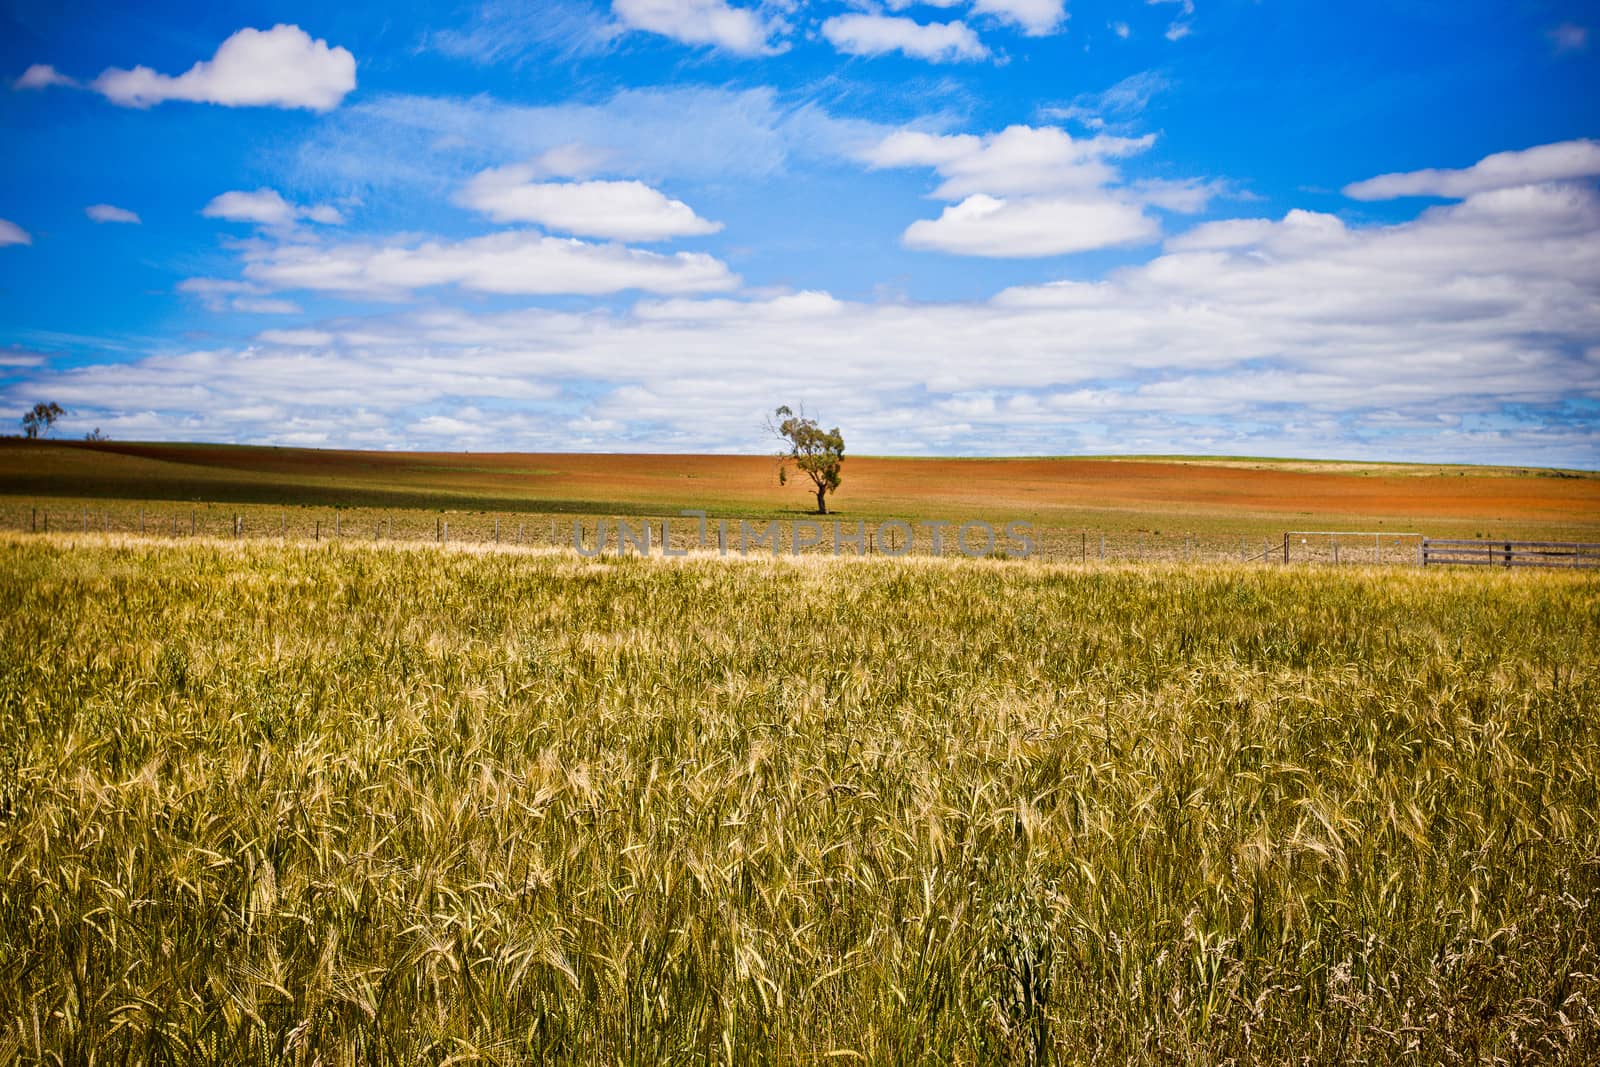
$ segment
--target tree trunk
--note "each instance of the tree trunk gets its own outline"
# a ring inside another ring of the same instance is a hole
[[[819,515],[827,515],[827,510],[825,501],[826,487],[818,487],[816,494],[817,504],[817,511]]]

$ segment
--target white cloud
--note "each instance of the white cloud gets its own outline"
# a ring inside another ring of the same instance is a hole
[[[1459,199],[1481,192],[1520,185],[1600,176],[1600,142],[1580,139],[1490,155],[1469,168],[1455,170],[1433,169],[1387,174],[1348,185],[1342,190],[1348,197],[1368,201],[1413,196],[1425,196]]]
[[[809,291],[751,298],[681,294],[601,310],[531,307],[502,312],[426,305],[262,335],[250,346],[24,371],[0,389],[0,406],[47,394],[125,438],[141,425],[157,436],[391,447],[438,442],[421,428],[475,406],[474,425],[503,449],[757,450],[755,428],[774,397],[796,397],[843,428],[857,453],[1218,452],[1600,466],[1600,432],[1591,413],[1600,396],[1600,194],[1583,185],[1552,183],[1484,191],[1396,224],[1361,226],[1313,211],[1203,225],[1169,241],[1164,253],[1091,282],[1068,280],[1017,287],[978,302],[861,302]],[[366,261],[343,245],[320,250],[329,262]],[[276,257],[272,249],[252,248],[249,263]],[[934,139],[927,151],[961,148]]]
[[[409,185],[447,196],[482,169],[536,156],[544,177],[579,177],[602,171],[625,174],[655,185],[667,180],[726,182],[770,177],[807,162],[836,162],[883,138],[893,128],[872,122],[838,117],[809,99],[784,97],[771,88],[738,89],[684,86],[622,90],[596,102],[526,106],[509,104],[489,97],[448,98],[407,95],[382,96],[343,108],[313,128],[295,156],[291,177],[298,186],[327,186],[343,192]]]
[[[129,210],[112,205],[103,203],[88,206],[84,209],[87,217],[96,222],[103,223],[115,223],[138,224],[142,221],[137,214]]]
[[[32,239],[30,235],[18,225],[0,217],[0,247],[11,245],[31,245]]]
[[[1054,33],[1061,28],[1066,19],[1064,0],[974,0],[972,9],[975,13],[991,15],[999,19],[1019,26],[1030,36],[1041,36]]]
[[[255,346],[30,373],[0,400],[37,392],[84,411],[163,414],[166,435],[281,441],[339,426],[323,443],[417,446],[452,428],[428,421],[476,405],[474,425],[504,448],[753,449],[759,444],[751,430],[774,396],[798,396],[844,428],[858,452],[1230,452],[1592,465],[1600,458],[1600,431],[1571,404],[1600,400],[1600,197],[1588,189],[1546,186],[1490,191],[1394,226],[1350,227],[1330,216],[1296,210],[1276,220],[1245,220],[1229,235],[1207,223],[1211,237],[1092,282],[1067,281],[1013,288],[979,303],[861,303],[807,291],[756,299],[682,297],[639,301],[629,313],[601,314],[533,308],[491,315],[439,307],[261,335]]]
[[[1147,5],[1152,6],[1168,4],[1175,4],[1180,6],[1181,14],[1170,23],[1164,35],[1167,40],[1176,42],[1191,34],[1191,24],[1188,20],[1195,14],[1195,6],[1193,0],[1146,0]]]
[[[1272,233],[1275,224],[1270,219],[1231,219],[1202,224],[1167,240],[1164,247],[1170,252],[1228,249],[1250,246],[1259,243]]]
[[[755,10],[732,7],[723,0],[613,0],[613,12],[628,27],[661,35],[688,45],[715,47],[739,55],[751,56],[776,53],[783,47],[772,43],[771,38],[785,29],[781,22],[768,20]]]
[[[859,14],[832,16],[821,25],[822,34],[839,52],[859,56],[877,56],[898,50],[908,56],[933,62],[952,62],[984,59],[991,53],[974,32],[962,22],[921,24],[910,18]]]
[[[213,198],[202,211],[203,216],[231,221],[248,222],[266,226],[286,226],[302,218],[325,224],[339,225],[344,221],[341,215],[332,205],[317,205],[303,206],[290,203],[275,190],[268,188],[260,188],[254,191],[228,191]]]
[[[898,131],[861,154],[872,167],[929,166],[945,179],[933,194],[942,199],[955,199],[980,192],[998,195],[1042,193],[1095,188],[1116,180],[1116,170],[1107,162],[1140,153],[1155,143],[1153,135],[1130,139],[1100,134],[1091,138],[1073,138],[1067,131],[1053,127],[1015,126],[982,138],[969,135],[931,135],[914,131]]]
[[[1135,206],[1100,196],[1080,199],[1053,197],[1029,197],[1007,200],[976,193],[945,209],[938,219],[915,221],[904,233],[904,244],[913,248],[987,257],[1038,257],[1059,255],[1152,240],[1159,235],[1159,227]]]
[[[1183,179],[1148,179],[1135,182],[1129,187],[1136,198],[1141,202],[1169,212],[1184,214],[1196,214],[1206,210],[1212,200],[1236,194],[1231,184],[1223,180]]]
[[[313,329],[270,329],[261,332],[257,338],[264,343],[292,347],[306,347],[319,348],[331,345],[337,337],[328,331]]]
[[[552,55],[568,60],[600,54],[610,49],[624,28],[601,14],[590,4],[578,0],[541,0],[537,5],[513,0],[485,0],[473,10],[465,25],[427,32],[422,39],[423,47],[446,55],[485,65],[507,62],[521,65]]]
[[[280,24],[269,30],[242,29],[225,39],[211,60],[199,62],[183,74],[173,78],[141,65],[129,70],[111,68],[102,73],[90,86],[118,105],[146,108],[170,99],[233,106],[266,106],[332,111],[356,85],[356,61],[349,51],[312,38],[297,26]]]
[[[1128,23],[1122,21],[1119,21],[1108,24],[1113,32],[1120,38],[1126,40],[1131,36],[1131,30]]]
[[[1154,97],[1170,88],[1171,82],[1157,71],[1143,71],[1123,79],[1102,92],[1078,94],[1067,106],[1047,106],[1040,109],[1041,116],[1054,120],[1075,121],[1095,130],[1105,129],[1111,126],[1130,123],[1144,112]]]
[[[718,259],[701,253],[660,254],[613,244],[600,244],[515,231],[452,242],[429,241],[414,245],[353,243],[324,246],[297,243],[247,249],[244,274],[251,281],[275,290],[321,290],[394,299],[421,288],[449,285],[480,292],[507,294],[609,294],[633,289],[664,293],[700,293],[733,289],[739,280]]]
[[[298,314],[303,310],[293,302],[267,296],[265,288],[252,283],[235,280],[204,278],[191,278],[178,283],[178,291],[197,297],[208,310],[215,312],[237,311],[249,314]]]
[[[62,74],[49,64],[33,64],[20,76],[13,81],[13,88],[17,90],[37,90],[55,86],[76,87],[79,83],[74,79]]]
[[[915,221],[903,234],[908,247],[990,257],[1041,257],[1153,240],[1160,227],[1143,213],[1142,203],[1187,210],[1211,188],[1204,183],[1145,183],[1144,188],[1115,188],[1121,179],[1113,161],[1144,151],[1154,142],[1153,136],[1126,138],[1100,134],[1090,138],[1075,138],[1061,128],[1016,126],[988,136],[930,134],[909,130],[897,131],[862,154],[871,167],[930,167],[943,178],[933,196],[955,202],[936,219]]]
[[[527,164],[486,170],[469,182],[458,197],[461,203],[499,222],[534,222],[552,230],[580,235],[626,240],[652,241],[719,232],[721,224],[702,219],[687,205],[637,181],[533,182],[535,168]]]

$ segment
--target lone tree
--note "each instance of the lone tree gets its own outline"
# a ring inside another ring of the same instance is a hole
[[[56,419],[67,413],[55,402],[45,403],[41,402],[35,404],[33,408],[22,417],[22,425],[26,439],[36,439],[40,434],[41,430],[48,434]]]
[[[827,514],[826,495],[840,485],[840,468],[843,460],[844,444],[838,427],[824,431],[815,420],[805,416],[803,411],[797,416],[787,405],[776,408],[775,417],[782,420],[771,428],[786,444],[780,455],[779,484],[787,484],[790,463],[811,480],[815,490],[818,514]]]

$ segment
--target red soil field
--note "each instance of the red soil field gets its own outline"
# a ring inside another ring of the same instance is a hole
[[[1600,474],[1529,469],[1256,460],[1100,458],[930,459],[852,456],[845,459],[843,484],[829,505],[844,516],[1007,517],[1130,528],[1156,523],[1227,527],[1363,528],[1374,523],[1394,531],[1410,524],[1440,532],[1490,526],[1489,536],[1600,536]],[[32,445],[10,440],[0,447],[0,490],[2,494],[227,500],[247,489],[253,499],[293,502],[300,491],[403,494],[418,506],[454,506],[464,500],[537,512],[541,503],[662,512],[701,507],[724,513],[801,513],[812,505],[804,485],[779,486],[771,456],[637,454],[407,453],[265,448],[216,445],[54,442]]]

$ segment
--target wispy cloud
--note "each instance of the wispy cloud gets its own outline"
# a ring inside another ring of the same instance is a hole
[[[1587,50],[1589,43],[1589,29],[1585,26],[1567,21],[1547,31],[1547,35],[1552,47],[1557,54],[1580,52]]]
[[[79,83],[74,79],[64,75],[48,64],[33,64],[20,76],[13,81],[13,88],[17,90],[39,90],[55,86],[70,87],[78,87]]]
[[[21,227],[6,219],[0,218],[0,247],[12,245],[32,245],[31,235]]]
[[[104,223],[141,224],[141,218],[134,212],[114,205],[101,203],[85,207],[85,215],[95,222]]]
[[[1600,141],[1574,140],[1490,155],[1467,169],[1433,169],[1387,174],[1348,185],[1343,190],[1346,195],[1359,200],[1382,200],[1412,196],[1428,196],[1458,199],[1477,193],[1514,186],[1600,176]]]

